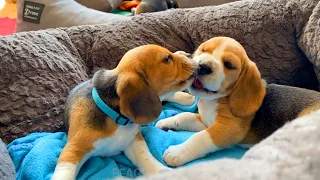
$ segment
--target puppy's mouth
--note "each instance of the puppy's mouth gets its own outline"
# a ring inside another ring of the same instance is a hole
[[[212,91],[204,87],[204,86],[198,77],[197,76],[192,84],[192,88],[197,89],[195,90],[200,90],[204,91],[208,93],[215,93],[216,95],[217,91]]]

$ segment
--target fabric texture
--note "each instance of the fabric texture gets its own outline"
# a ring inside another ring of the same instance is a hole
[[[22,180],[28,179],[37,180],[49,180],[53,174],[58,158],[67,140],[67,134],[64,132],[57,132],[55,133],[34,133],[22,138],[17,139],[8,145],[8,149],[9,153],[12,158],[17,171],[16,180]],[[92,157],[83,165],[77,177],[78,180],[87,179],[110,179],[122,176],[132,178],[142,175],[131,162],[122,154],[111,157]],[[181,131],[177,132],[171,131],[166,132],[154,126],[157,121],[156,121],[148,125],[142,127],[142,133],[149,147],[150,151],[157,160],[166,165],[163,161],[162,156],[165,150],[171,145],[180,144],[189,138],[195,132],[185,132]],[[239,147],[233,147],[211,154],[206,157],[187,164],[184,166],[189,166],[204,161],[214,160],[224,158],[233,158],[240,159],[247,149]],[[158,120],[173,116],[182,112],[197,112],[197,100],[192,106],[184,106],[174,103],[167,103],[163,108]]]
[[[199,180],[218,179],[226,180],[230,179],[237,180],[268,180],[272,179],[279,180],[318,180],[320,177],[320,160],[319,156],[320,150],[320,123],[319,119],[320,115],[320,110],[309,115],[300,118],[292,122],[287,124],[272,135],[246,152],[244,156],[240,160],[230,159],[224,159],[208,162],[203,162],[192,167],[180,168],[174,171],[166,172],[152,176],[139,178],[136,180],[149,180],[147,179],[158,180],[174,179],[189,180],[195,179]],[[121,180],[125,178],[118,178]]]
[[[166,47],[172,51],[182,50],[191,53],[204,41],[215,36],[231,36],[242,43],[252,61],[256,63],[263,77],[270,83],[275,83],[313,89],[317,89],[318,81],[314,69],[319,72],[320,60],[316,50],[320,41],[313,41],[313,36],[317,39],[317,33],[307,29],[318,29],[319,2],[315,0],[244,0],[217,6],[211,6],[199,8],[170,10],[163,12],[153,13],[136,16],[131,19],[106,24],[55,29],[40,31],[17,33],[7,37],[0,37],[0,112],[6,112],[0,114],[0,133],[3,140],[9,142],[16,138],[27,135],[31,132],[55,132],[63,129],[63,106],[69,91],[77,84],[90,78],[95,68],[105,68],[110,69],[115,67],[125,52],[137,46],[145,44],[157,44]]]
[[[187,8],[200,7],[205,6],[218,5],[231,2],[238,1],[236,0],[177,0],[177,1],[179,4],[181,8]]]
[[[320,4],[319,2],[313,10],[312,13],[309,18],[301,32],[299,30],[298,39],[299,46],[305,53],[308,59],[313,63],[315,72],[316,72],[319,82],[320,80],[320,30]]]
[[[5,145],[0,138],[0,175],[1,179],[10,180],[15,180],[15,168],[11,159],[9,155]]]

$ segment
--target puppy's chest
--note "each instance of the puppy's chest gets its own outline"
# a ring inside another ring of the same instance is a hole
[[[198,107],[199,113],[204,124],[208,126],[210,126],[214,123],[217,113],[218,102],[215,100],[206,100],[200,99],[198,103]]]
[[[126,148],[129,146],[129,145],[134,139],[136,135],[140,130],[141,129],[140,125],[136,124],[129,124],[131,125],[123,126],[118,126],[117,130],[115,132],[112,136],[104,138],[102,138],[94,142],[93,145],[95,148],[90,154],[90,155],[95,156],[111,156],[116,155],[120,153]]]

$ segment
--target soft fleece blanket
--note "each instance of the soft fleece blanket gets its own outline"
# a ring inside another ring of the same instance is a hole
[[[17,174],[16,176],[17,180],[41,180],[50,179],[53,173],[58,157],[66,143],[67,138],[67,134],[63,132],[58,132],[54,133],[34,133],[22,138],[17,139],[8,145],[7,148],[16,168]],[[92,157],[83,165],[78,175],[78,179],[90,179],[94,180],[105,179],[110,179],[121,176],[133,178],[142,175],[136,168],[123,154],[120,154],[112,157]],[[156,121],[148,125],[142,127],[142,133],[146,141],[151,152],[155,157],[157,159],[164,164],[162,157],[162,155],[167,148],[171,145],[180,144],[189,138],[194,132],[185,132],[163,131],[155,126]],[[218,159],[223,157],[236,158],[236,159],[241,158],[247,149],[239,147],[234,147],[218,152],[214,153],[202,159],[197,160],[185,165],[188,166],[203,161]],[[175,103],[167,103],[163,108],[163,110],[157,121],[186,111],[191,112],[196,112],[197,110],[196,102],[190,106],[182,106]]]

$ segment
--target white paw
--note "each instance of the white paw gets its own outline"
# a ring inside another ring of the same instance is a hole
[[[58,163],[55,169],[55,171],[51,179],[52,180],[74,180],[76,175],[75,173],[76,171],[76,165],[75,165],[71,163]]]
[[[177,54],[182,56],[189,57],[191,56],[191,54],[184,51],[177,51],[173,54]]]
[[[178,121],[176,121],[174,117],[171,117],[163,120],[158,121],[155,126],[161,129],[166,131],[169,130],[178,130],[176,129],[179,125]]]
[[[187,161],[185,152],[183,152],[181,145],[174,145],[176,146],[171,146],[165,151],[163,156],[165,163],[166,163],[171,166],[180,166],[186,163]]]
[[[132,8],[131,11],[131,13],[135,14],[136,8]]]
[[[188,93],[179,91],[180,92],[176,92],[173,96],[174,97],[172,97],[167,100],[173,102],[183,105],[188,106],[194,104],[196,100],[196,98]]]
[[[185,93],[185,94],[179,103],[182,105],[187,106],[189,106],[195,103],[196,100],[195,97],[187,93]]]

